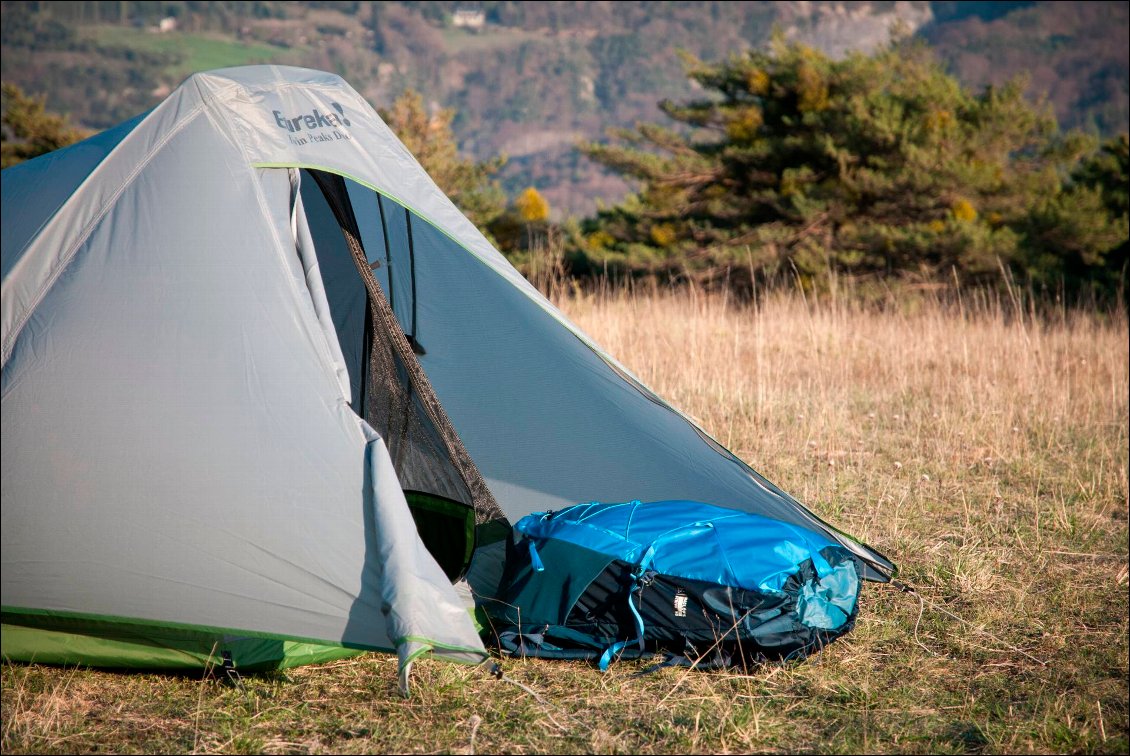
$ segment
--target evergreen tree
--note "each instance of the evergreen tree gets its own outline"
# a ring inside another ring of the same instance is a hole
[[[810,282],[830,270],[859,275],[896,275],[916,281],[960,274],[966,281],[999,276],[1001,264],[1026,268],[1045,253],[1079,260],[1083,268],[1102,264],[1114,233],[1101,200],[1082,184],[1068,196],[1063,190],[1073,165],[1095,145],[1081,134],[1060,135],[1049,108],[1026,101],[1022,80],[972,93],[949,76],[921,45],[895,44],[873,55],[834,60],[806,46],[776,39],[768,51],[751,51],[712,65],[687,57],[688,74],[707,94],[692,102],[659,104],[675,127],[646,124],[613,133],[613,143],[583,145],[586,155],[634,181],[639,190],[618,205],[602,209],[586,226],[581,250],[598,264],[710,276],[749,271],[767,275],[794,271]],[[1064,214],[1090,233],[1071,235]]]
[[[1130,230],[1128,155],[1128,136],[1124,134],[1108,141],[1097,151],[1085,158],[1056,195],[1040,202],[1030,214],[1024,248],[1024,268],[1037,283],[1054,290],[1073,290],[1090,289],[1099,294],[1125,288]]]

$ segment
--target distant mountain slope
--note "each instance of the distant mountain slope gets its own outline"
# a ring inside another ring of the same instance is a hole
[[[943,20],[922,30],[924,36],[959,79],[972,87],[999,83],[1024,72],[1030,76],[1030,91],[1047,95],[1063,127],[1082,127],[1108,135],[1126,131],[1130,122],[1130,95],[1128,91],[1128,70],[1130,66],[1130,2],[1050,2],[1046,3],[1001,3],[1018,7],[996,18],[971,14]],[[952,5],[992,5],[987,3],[956,3]]]
[[[503,177],[511,193],[535,184],[558,212],[591,213],[599,199],[615,199],[627,188],[572,149],[578,139],[598,139],[607,128],[660,119],[658,100],[693,96],[677,54],[679,49],[708,60],[767,43],[774,29],[837,55],[886,43],[893,29],[924,36],[965,82],[979,86],[1031,69],[1034,93],[1047,92],[1064,125],[1089,125],[1107,134],[1128,129],[1127,3],[925,2],[617,2],[77,2],[67,3],[3,2],[0,20],[4,80],[48,97],[48,106],[91,128],[103,128],[154,105],[192,70],[257,62],[291,63],[339,72],[376,105],[388,104],[407,86],[421,91],[432,105],[457,109],[455,130],[464,151],[481,159],[501,153],[511,156]]]

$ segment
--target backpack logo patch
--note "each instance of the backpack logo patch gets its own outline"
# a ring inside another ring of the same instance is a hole
[[[682,589],[678,589],[674,597],[673,605],[674,609],[674,615],[677,617],[687,617],[687,607],[688,599],[686,594]]]

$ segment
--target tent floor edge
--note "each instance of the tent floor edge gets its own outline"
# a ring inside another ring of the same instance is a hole
[[[195,672],[223,666],[223,652],[229,652],[235,668],[242,672],[262,672],[331,661],[358,656],[366,650],[306,642],[263,638],[222,636],[206,630],[197,631],[168,628],[156,625],[120,625],[108,622],[98,622],[86,627],[64,629],[40,627],[5,622],[0,625],[0,647],[5,661],[67,666],[75,666],[117,669],[142,669],[178,672]]]

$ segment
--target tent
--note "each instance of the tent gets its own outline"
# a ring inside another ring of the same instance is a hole
[[[894,566],[877,552],[830,528],[636,380],[533,288],[450,202],[362,97],[335,75],[291,67],[251,66],[193,75],[154,110],[80,143],[6,170],[2,173],[2,649],[10,659],[117,666],[182,667],[221,664],[247,669],[280,667],[374,649],[397,652],[403,675],[421,653],[472,664],[486,657],[474,623],[453,583],[462,576],[482,601],[499,573],[507,527],[526,514],[585,501],[687,499],[736,508],[808,527],[845,545],[864,562],[870,579],[885,580]]]

